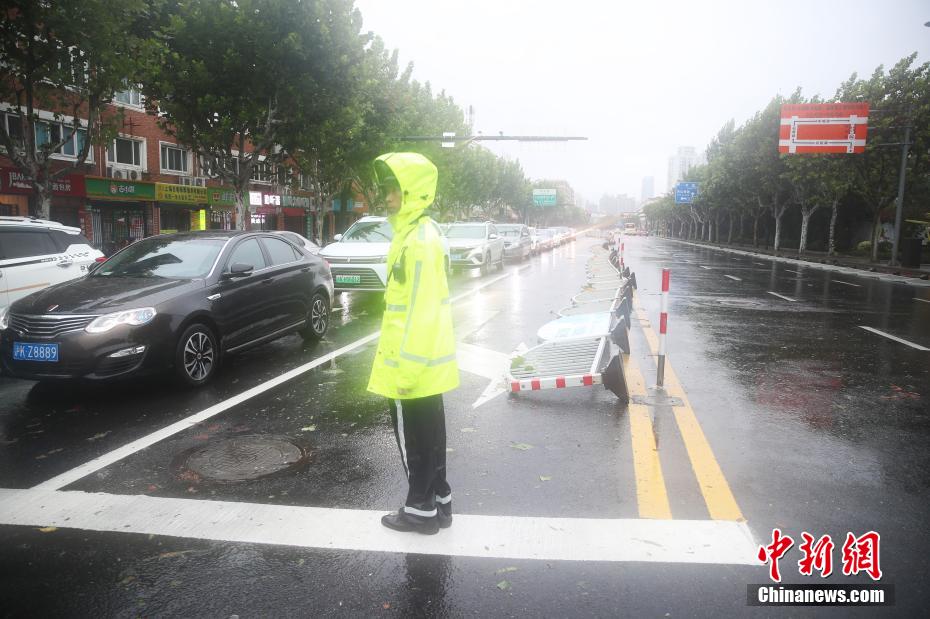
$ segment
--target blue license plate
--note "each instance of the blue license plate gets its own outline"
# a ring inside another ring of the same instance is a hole
[[[58,362],[59,346],[57,343],[44,344],[13,342],[13,359],[27,361],[54,362]]]

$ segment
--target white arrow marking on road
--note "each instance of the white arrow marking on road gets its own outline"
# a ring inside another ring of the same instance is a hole
[[[723,275],[726,277],[731,279],[735,281],[742,281],[742,279],[738,277],[730,275]]]
[[[768,291],[768,294],[770,294],[785,300],[792,302],[796,302],[796,299],[782,295],[778,293],[770,291]]]
[[[470,373],[490,379],[489,384],[471,407],[475,409],[489,401],[507,392],[506,385],[504,379],[510,360],[508,355],[492,350],[477,346],[460,342],[457,346],[457,360],[460,369]]]
[[[921,351],[930,351],[930,349],[921,345],[910,342],[874,328],[860,325],[860,328],[879,335]]]
[[[763,567],[756,557],[758,546],[745,522],[714,520],[616,519],[456,515],[453,527],[431,536],[394,532],[380,525],[379,518],[387,511],[327,508],[66,491],[0,489],[0,524],[170,536],[178,538],[339,550],[551,561],[628,562],[752,565]]]

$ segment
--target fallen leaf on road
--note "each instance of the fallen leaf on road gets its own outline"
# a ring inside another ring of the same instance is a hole
[[[49,527],[44,527],[37,529],[41,532],[45,533],[54,532],[58,530],[58,528],[53,526],[47,526]]]
[[[103,438],[108,435],[111,431],[109,431],[105,432],[99,433],[85,440],[89,441],[92,441],[97,440]]]
[[[195,551],[191,550],[183,550],[181,551],[172,551],[159,554],[157,558],[160,560],[162,559],[166,559],[180,557]]]
[[[497,583],[496,587],[501,591],[505,591],[511,589],[511,584],[510,582],[506,580],[502,580],[501,582]]]
[[[301,430],[303,432],[312,432],[316,431],[316,425],[310,425],[308,426],[302,427]]]
[[[387,610],[391,608],[391,604],[386,602],[382,604],[382,608],[386,610]]]
[[[466,433],[471,433],[475,432],[475,429],[472,427],[463,427],[465,428],[461,428],[461,432]]]
[[[553,478],[550,476],[541,476],[543,475],[539,476],[540,481],[549,481]]]
[[[500,574],[504,573],[513,572],[517,571],[519,569],[516,567],[511,566],[503,568],[497,570],[495,574]]]
[[[533,446],[525,443],[517,443],[511,442],[510,446],[515,449],[523,451],[526,451],[533,448]]]

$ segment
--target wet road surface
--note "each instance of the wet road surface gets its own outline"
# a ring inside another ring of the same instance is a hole
[[[377,299],[343,294],[328,338],[314,347],[292,336],[233,358],[214,383],[199,391],[185,391],[156,378],[124,385],[69,390],[0,378],[0,488],[39,490],[0,493],[0,607],[5,615],[133,616],[168,615],[524,615],[559,616],[789,614],[746,606],[746,584],[767,582],[767,570],[751,556],[776,526],[800,541],[801,532],[832,535],[839,548],[846,533],[881,532],[882,582],[896,584],[896,614],[922,609],[928,600],[926,542],[930,423],[930,299],[930,289],[651,238],[628,238],[625,257],[638,279],[628,372],[645,396],[653,392],[661,267],[672,268],[668,355],[685,406],[624,406],[600,386],[504,396],[472,408],[490,381],[482,370],[461,372],[462,387],[446,396],[449,471],[457,522],[432,543],[381,530],[376,515],[400,505],[405,485],[384,401],[365,391],[375,342],[359,342],[377,330],[380,318]],[[581,290],[596,238],[580,240],[483,278],[466,273],[453,281],[456,336],[492,364],[521,345],[534,346],[537,330]],[[243,437],[284,437],[305,455],[275,475],[242,481],[217,481],[195,471],[191,459],[207,447]],[[663,540],[694,537],[710,526],[708,549],[700,559],[658,548]],[[614,522],[605,537],[559,546],[576,525],[595,527]],[[796,548],[781,561],[784,582],[819,582],[798,574]],[[843,584],[872,581],[836,573],[825,581]],[[272,382],[295,368],[307,368],[290,380]],[[31,526],[10,525],[15,511]],[[185,529],[175,517],[190,511]],[[313,540],[336,539],[331,549]]]

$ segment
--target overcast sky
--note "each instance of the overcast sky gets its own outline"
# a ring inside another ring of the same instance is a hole
[[[703,148],[730,117],[741,124],[778,93],[788,94],[800,85],[806,95],[832,96],[840,82],[854,72],[867,76],[880,64],[888,66],[914,51],[921,62],[930,60],[930,0],[726,1],[462,0],[356,0],[366,27],[382,37],[389,48],[399,48],[402,64],[413,61],[415,78],[447,91],[464,108],[475,107],[475,130],[512,135],[586,135],[589,141],[563,144],[517,143],[490,146],[496,153],[519,159],[531,178],[565,178],[584,197],[594,202],[604,193],[626,193],[639,199],[642,177],[654,175],[657,194],[665,190],[668,159],[681,144]]]

